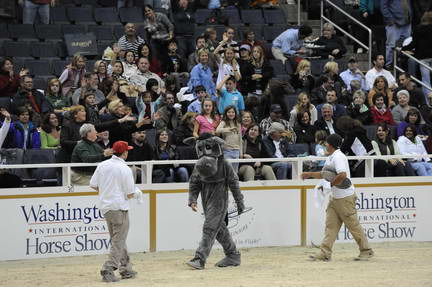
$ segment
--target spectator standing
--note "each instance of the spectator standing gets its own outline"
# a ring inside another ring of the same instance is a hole
[[[239,50],[240,46],[238,42],[234,40],[235,33],[235,29],[233,27],[227,26],[222,36],[222,40],[213,52],[217,57],[220,53],[224,55],[222,57],[226,57],[225,53],[226,49],[230,48],[234,52],[233,55],[235,58],[239,58]]]
[[[56,149],[60,147],[60,130],[59,121],[57,116],[54,112],[50,112],[45,115],[43,119],[40,133],[41,143],[41,148],[44,149]]]
[[[152,101],[152,96],[151,91],[146,91],[142,93],[139,93],[138,97],[136,99],[136,106],[139,113],[138,121],[139,120],[140,121],[145,118],[153,119],[154,118],[154,114],[156,111],[156,106],[154,101]]]
[[[120,50],[119,54],[121,58],[125,58],[125,55],[127,51],[131,51],[134,53],[135,57],[138,57],[138,47],[146,42],[145,41],[145,40],[140,37],[136,32],[136,28],[135,24],[131,23],[126,23],[125,27],[124,25],[125,30],[125,34],[118,40],[118,46]]]
[[[103,60],[99,60],[95,62],[93,72],[95,72],[97,74],[99,83],[102,83],[104,79],[108,77],[108,68],[106,62]]]
[[[178,7],[173,7],[173,11],[172,15],[174,27],[174,33],[177,40],[179,44],[180,53],[184,59],[189,55],[195,51],[195,43],[194,39],[195,29],[195,23],[194,10],[190,6],[188,0],[178,0]]]
[[[393,64],[393,49],[395,48],[396,42],[401,38],[406,38],[411,36],[411,25],[413,14],[411,4],[411,0],[381,0],[381,11],[385,21],[386,27],[386,66],[389,66]]]
[[[303,40],[312,34],[312,28],[306,25],[303,25],[299,28],[290,28],[285,31],[281,34],[275,39],[273,40],[272,45],[272,53],[275,59],[281,60],[284,64],[287,58],[285,56],[292,56],[296,54],[302,55],[307,53],[307,50],[303,46]]]
[[[164,55],[166,52],[167,46],[167,42],[173,38],[174,34],[174,27],[173,25],[165,14],[154,11],[153,7],[150,5],[145,5],[144,8],[145,19],[144,23],[144,27],[150,40],[151,46],[153,51],[157,51],[157,56]]]
[[[202,86],[196,86],[194,90],[194,94],[196,97],[196,99],[189,104],[187,110],[189,112],[191,112],[199,114],[201,113],[202,102],[208,95],[206,92],[205,88]]]
[[[217,127],[220,121],[220,117],[216,113],[216,107],[214,102],[209,98],[205,98],[202,103],[201,114],[197,116],[194,124],[194,128],[193,137],[197,138],[204,133],[209,133],[214,135]]]
[[[86,61],[86,57],[79,55],[75,55],[72,59],[71,63],[66,68],[61,74],[59,79],[62,85],[62,91],[63,95],[70,97],[74,92],[74,91],[80,87],[83,78],[86,71],[85,69]]]
[[[252,125],[256,125],[255,124],[254,118],[252,112],[248,111],[244,111],[242,114],[241,118],[242,134],[244,136],[246,132],[246,130],[250,128]],[[260,136],[261,135],[261,131],[259,131]]]
[[[235,107],[237,113],[241,113],[245,109],[243,96],[236,88],[237,81],[234,76],[226,75],[218,85],[217,89],[219,97],[218,108],[219,114],[223,114],[227,106],[231,106],[231,105]]]
[[[19,4],[23,3],[23,24],[35,24],[36,16],[38,16],[41,23],[44,24],[50,24],[50,6],[52,7],[56,4],[56,0],[18,0]]]
[[[242,92],[244,95],[253,96],[258,99],[258,105],[261,106],[262,99],[262,95],[264,91],[267,86],[268,82],[273,76],[273,69],[269,63],[265,58],[264,51],[261,46],[257,45],[252,47],[252,55],[250,59],[243,64],[240,64],[241,79],[242,87]],[[246,48],[249,45],[244,44]]]
[[[19,74],[15,74],[14,69],[14,64],[12,59],[5,57],[0,63],[0,97],[7,97],[12,98],[17,93],[19,86],[20,82],[20,78],[29,73],[27,69],[22,69]]]
[[[232,76],[235,78],[236,82],[239,81],[242,77],[240,73],[240,66],[239,66],[237,61],[235,58],[235,53],[233,49],[229,47],[224,50],[224,56],[220,58],[218,74],[216,85],[220,85],[219,84],[228,74],[228,76]]]

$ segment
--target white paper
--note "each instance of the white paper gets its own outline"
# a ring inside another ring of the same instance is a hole
[[[366,149],[358,138],[356,137],[351,147],[351,148],[353,152],[356,156],[362,156],[368,153]]]

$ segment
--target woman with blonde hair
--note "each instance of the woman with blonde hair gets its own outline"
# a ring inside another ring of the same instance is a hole
[[[336,58],[339,59],[345,54],[347,50],[342,40],[337,36],[336,37],[336,32],[333,25],[329,23],[325,23],[323,26],[323,31],[322,35],[314,44],[323,47],[315,50],[315,55],[320,57],[324,59],[330,59],[332,60]]]
[[[389,87],[387,79],[383,76],[377,76],[374,82],[372,89],[369,91],[368,96],[368,103],[370,107],[373,106],[373,98],[376,94],[381,93],[384,97],[384,101],[387,107],[390,108],[395,105],[395,104],[393,100],[393,93]]]
[[[313,104],[311,104],[309,96],[305,93],[300,93],[298,96],[296,105],[293,108],[290,113],[289,124],[293,127],[298,123],[297,120],[297,114],[301,113],[302,112],[307,111],[309,112],[311,117],[310,120],[310,124],[313,125],[317,119],[317,110]]]
[[[99,60],[95,62],[93,72],[97,73],[99,81],[100,84],[104,79],[108,77],[108,70],[107,65],[104,60]]]
[[[292,86],[296,91],[297,92],[305,92],[309,94],[313,91],[312,90],[315,86],[315,80],[313,76],[311,74],[311,64],[308,60],[302,59],[298,64],[295,72],[293,76],[292,77],[290,82]]]
[[[84,56],[77,54],[73,57],[71,62],[62,73],[59,79],[62,86],[62,91],[63,95],[67,96],[71,96],[74,91],[79,88],[84,75],[86,71],[85,69],[86,59]]]

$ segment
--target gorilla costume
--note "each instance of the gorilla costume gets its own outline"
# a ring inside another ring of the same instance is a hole
[[[197,199],[200,193],[205,217],[202,237],[194,258],[186,263],[191,267],[195,269],[204,269],[205,263],[216,238],[224,250],[225,258],[216,263],[217,267],[237,266],[241,264],[240,255],[228,230],[226,222],[228,206],[228,190],[230,188],[237,206],[239,216],[244,210],[243,196],[240,191],[239,186],[239,180],[230,163],[225,160],[223,156],[223,148],[224,140],[207,133],[201,135],[196,143],[196,149],[199,159],[190,178],[189,185],[189,206],[197,203]]]

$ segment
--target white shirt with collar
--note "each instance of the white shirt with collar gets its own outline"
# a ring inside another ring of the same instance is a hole
[[[325,119],[325,122],[329,130],[330,135],[331,134],[335,134],[335,132],[333,124],[334,124],[333,120],[327,121]]]
[[[90,181],[90,186],[99,189],[99,201],[100,199],[99,208],[103,214],[111,210],[129,210],[129,201],[126,195],[135,193],[135,185],[132,170],[128,167],[123,159],[114,155],[109,159],[99,163]]]
[[[275,146],[275,157],[278,158],[283,158],[283,154],[281,153],[280,146],[280,142],[281,142],[280,140],[278,141],[273,140],[273,142]]]
[[[324,166],[327,166],[335,170],[337,174],[345,172],[347,178],[351,179],[349,166],[347,158],[338,148],[329,156],[327,158]],[[345,189],[341,189],[335,186],[331,186],[332,197],[337,199],[344,198],[350,196],[354,194],[354,186],[351,184],[350,188]]]
[[[388,71],[384,69],[380,70],[382,71],[377,71],[374,66],[372,69],[367,72],[365,76],[366,80],[367,89],[369,90],[373,88],[373,84],[375,80],[378,76],[384,76],[386,79],[388,83],[388,86],[391,87],[394,85],[396,85],[397,87],[396,81],[392,74]]]

